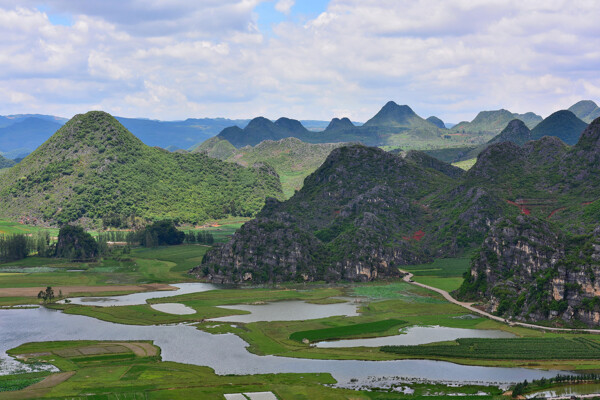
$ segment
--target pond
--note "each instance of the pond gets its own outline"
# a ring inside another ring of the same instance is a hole
[[[357,309],[359,305],[354,303],[314,304],[301,301],[281,301],[257,305],[244,305],[220,306],[218,307],[233,310],[240,310],[250,312],[250,314],[236,315],[210,319],[211,321],[220,322],[228,322],[247,323],[263,321],[281,321],[304,320],[317,319],[340,315],[349,316],[355,316],[359,315]]]
[[[502,384],[555,376],[560,372],[517,368],[503,368],[466,366],[440,361],[422,360],[374,361],[333,360],[315,360],[269,356],[258,356],[247,351],[248,344],[240,338],[232,334],[213,335],[188,325],[148,326],[120,325],[78,315],[71,315],[42,307],[35,309],[0,310],[0,374],[10,373],[19,363],[6,355],[6,350],[27,342],[61,340],[151,340],[162,349],[161,354],[163,360],[213,367],[217,374],[249,374],[326,372],[331,373],[341,386],[351,386],[363,381],[372,381],[374,386],[413,379],[447,382]]]
[[[399,330],[402,334],[398,335],[361,339],[352,339],[332,341],[315,342],[315,347],[330,348],[359,347],[376,347],[392,345],[418,345],[444,341],[454,340],[460,338],[512,338],[517,336],[510,333],[499,330],[489,330],[471,329],[453,328],[437,326],[415,326]]]
[[[163,298],[177,296],[185,294],[201,292],[218,289],[215,285],[204,283],[179,283],[170,285],[178,288],[178,290],[154,291],[129,294],[130,295],[102,297],[85,297],[69,298],[71,304],[106,307],[107,306],[122,306],[146,304],[146,300],[153,298]]]

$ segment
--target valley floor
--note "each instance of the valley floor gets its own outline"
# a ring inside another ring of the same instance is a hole
[[[519,367],[573,371],[600,370],[600,336],[581,333],[543,331],[504,323],[502,319],[487,318],[450,301],[448,293],[460,285],[462,273],[468,268],[468,259],[446,259],[431,264],[405,267],[410,274],[404,281],[389,281],[361,284],[296,284],[230,289],[224,288],[149,300],[144,304],[104,307],[69,304],[51,304],[46,307],[121,324],[146,325],[192,323],[200,330],[214,334],[233,333],[249,343],[247,350],[255,354],[314,359],[345,360],[371,360],[428,359],[448,361],[459,364],[501,367]],[[270,391],[281,399],[324,398],[384,399],[432,394],[474,394],[483,389],[479,387],[450,388],[444,385],[412,384],[412,394],[391,393],[389,388],[381,392],[364,392],[326,387],[334,381],[329,374],[275,374],[244,376],[218,376],[210,368],[161,361],[159,356],[142,356],[123,343],[102,344],[105,348],[122,346],[122,353],[87,356],[66,356],[56,352],[58,348],[78,349],[93,344],[73,342],[22,345],[10,354],[39,354],[28,361],[45,359],[62,370],[53,387],[44,387],[45,375],[41,373],[0,376],[0,388],[12,386],[11,392],[0,392],[0,398],[78,398],[84,393],[95,393],[98,399],[185,398],[192,396],[224,399],[223,394]],[[76,264],[60,260],[31,257],[14,263],[0,264],[0,306],[37,304],[36,291],[45,286],[63,287],[63,295],[91,296],[122,294],[143,289],[169,289],[168,284],[192,281],[187,271],[199,263],[207,247],[199,245],[183,245],[151,249],[134,249],[129,256],[92,263]],[[399,330],[416,326],[436,326],[452,328],[503,331],[516,337],[503,339],[461,339],[397,348],[365,347],[329,348],[314,346],[324,340],[372,338],[397,335]],[[249,315],[244,305],[260,304],[293,300],[318,305],[351,303],[357,307],[357,315],[336,315],[323,318],[286,321],[225,322],[209,320],[220,317]],[[193,310],[193,314],[179,315],[157,311],[152,305],[177,302]],[[482,390],[491,398],[501,393],[496,388]]]

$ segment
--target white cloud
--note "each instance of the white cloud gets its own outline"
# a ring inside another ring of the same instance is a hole
[[[279,0],[275,5],[275,9],[280,12],[286,15],[289,15],[291,11],[291,8],[294,6],[295,0]]]
[[[267,34],[258,31],[255,8],[262,0],[205,0],[201,2],[154,0],[108,0],[101,2],[76,2],[65,0],[48,0],[44,13],[36,9],[37,0],[22,0],[16,8],[13,1],[0,0],[0,88],[6,95],[0,98],[0,106],[6,113],[43,112],[69,116],[96,106],[120,115],[172,119],[207,116],[244,117],[256,116],[330,119],[335,116],[351,115],[358,121],[369,119],[388,99],[410,105],[423,117],[434,114],[450,122],[473,118],[478,110],[504,107],[516,112],[532,111],[546,115],[581,98],[600,100],[600,23],[600,4],[594,1],[478,0],[332,0],[326,10],[311,20],[286,19]],[[71,27],[51,24],[52,12],[71,15]],[[281,0],[276,3],[276,10],[288,14],[295,1]]]

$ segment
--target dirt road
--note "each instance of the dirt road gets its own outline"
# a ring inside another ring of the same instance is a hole
[[[494,320],[514,326],[519,326],[536,329],[559,332],[583,332],[600,334],[600,329],[576,329],[560,328],[548,327],[532,324],[514,321],[508,321],[504,318],[493,315],[477,308],[473,306],[473,303],[461,302],[453,298],[447,291],[420,283],[412,280],[413,274],[403,270],[399,270],[406,275],[402,279],[408,283],[439,293],[448,301],[465,308],[470,311]]]

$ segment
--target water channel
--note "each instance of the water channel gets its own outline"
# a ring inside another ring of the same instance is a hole
[[[326,372],[331,373],[341,386],[357,386],[356,381],[373,382],[372,386],[388,385],[392,382],[404,382],[408,380],[426,380],[444,382],[503,384],[555,376],[561,371],[547,371],[519,368],[506,368],[463,366],[447,362],[426,360],[370,361],[338,360],[315,360],[270,356],[258,356],[246,351],[247,343],[233,334],[212,335],[185,324],[156,326],[141,326],[116,324],[78,315],[71,315],[41,307],[41,308],[0,310],[0,374],[6,374],[22,368],[22,364],[6,355],[6,351],[26,342],[62,340],[151,340],[162,349],[163,360],[213,367],[217,374],[245,374]],[[182,293],[178,290],[169,292],[143,293],[137,294],[155,297],[166,294],[174,296]],[[118,297],[126,302],[118,301],[119,305],[130,304],[133,295]],[[205,286],[199,286],[195,289],[210,290]],[[295,311],[288,309],[288,313],[295,315]],[[312,304],[313,308],[325,306]],[[96,300],[106,306],[104,301]],[[186,290],[195,290],[190,286]]]

